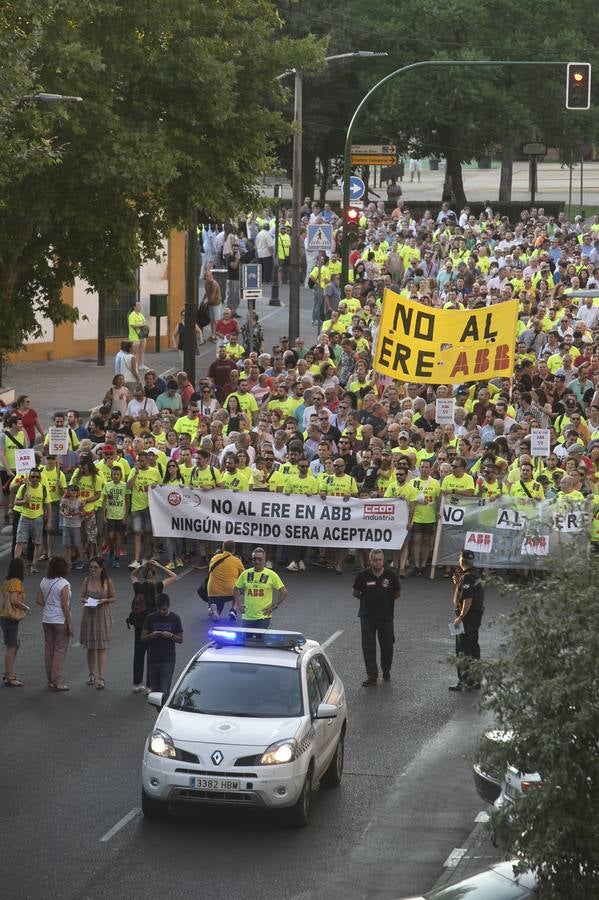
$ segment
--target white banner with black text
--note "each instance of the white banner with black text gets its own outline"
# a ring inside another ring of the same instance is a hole
[[[317,496],[260,492],[234,492],[227,490],[204,491],[187,487],[160,486],[149,491],[149,504],[154,536],[215,541],[230,539],[243,543],[259,543],[340,548],[401,548],[407,535],[408,508],[403,499],[383,499],[328,497],[324,500]]]

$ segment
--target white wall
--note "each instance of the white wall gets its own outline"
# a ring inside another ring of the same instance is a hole
[[[164,242],[160,262],[147,262],[140,269],[140,298],[142,310],[148,321],[151,336],[155,334],[155,319],[149,316],[150,294],[168,294],[168,264],[167,251],[168,243]],[[74,306],[79,309],[79,319],[74,326],[74,340],[95,340],[97,336],[98,292],[87,293],[88,284],[77,278],[74,287]],[[163,317],[161,321],[161,334],[165,336],[168,332],[167,318]]]

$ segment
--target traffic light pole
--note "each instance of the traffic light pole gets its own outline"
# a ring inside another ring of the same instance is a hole
[[[384,85],[407,72],[424,67],[457,67],[490,66],[494,67],[515,66],[565,66],[569,64],[565,61],[558,61],[486,60],[427,60],[401,67],[377,82],[362,99],[357,107],[349,124],[344,149],[343,202],[343,210],[347,210],[350,205],[351,149],[352,140],[359,116],[374,94]],[[349,241],[346,228],[344,228],[342,247],[342,268],[341,283],[345,284],[348,280],[349,262]]]

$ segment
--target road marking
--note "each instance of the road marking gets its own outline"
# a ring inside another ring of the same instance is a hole
[[[165,379],[167,376],[177,372],[177,368],[173,366],[168,368],[163,372],[159,374],[159,378]]]
[[[458,864],[463,857],[467,853],[467,849],[463,848],[454,848],[443,864],[443,868],[456,868]]]
[[[478,823],[487,823],[489,820],[489,814],[485,811],[484,810],[479,812],[475,818],[475,822]]]
[[[107,842],[117,833],[138,815],[142,812],[140,808],[133,808],[124,816],[108,831],[100,838],[100,842]]]
[[[331,645],[335,640],[341,636],[344,632],[343,630],[339,630],[334,633],[330,636],[324,641],[322,642],[321,647],[325,648]]]

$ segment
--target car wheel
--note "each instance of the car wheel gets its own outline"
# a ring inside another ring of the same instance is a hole
[[[302,791],[295,805],[289,809],[288,816],[289,823],[295,827],[304,827],[308,824],[309,816],[311,811],[313,787],[312,781],[313,777],[312,765],[308,770]]]
[[[164,801],[153,798],[146,794],[146,792],[142,789],[142,810],[144,817],[151,819],[161,819],[167,816],[168,810],[168,803]]]
[[[343,776],[344,758],[344,750],[345,730],[341,734],[332,759],[327,769],[322,778],[322,783],[329,787],[336,787],[340,785]]]

